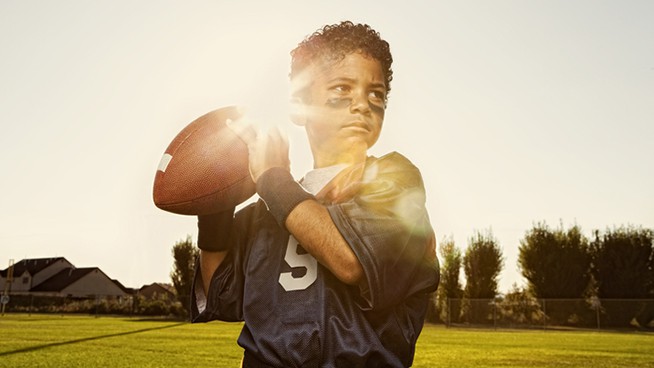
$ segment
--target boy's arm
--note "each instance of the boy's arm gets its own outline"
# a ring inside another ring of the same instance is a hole
[[[198,216],[198,246],[200,250],[200,258],[199,262],[204,294],[208,295],[210,283],[213,275],[225,258],[230,247],[230,245],[228,241],[233,223],[234,208],[233,208],[214,214]]]
[[[270,167],[255,179],[258,194],[267,205],[268,210],[280,226],[285,227],[298,241],[301,246],[319,262],[330,270],[338,279],[347,284],[356,285],[362,280],[364,273],[359,260],[336,226],[326,206],[319,203],[314,196],[305,191],[294,179],[288,170],[282,167]]]
[[[205,322],[216,319],[227,321],[242,321],[242,307],[244,279],[241,265],[243,252],[239,238],[236,234],[242,234],[244,230],[235,230],[239,226],[233,214],[235,210],[231,209],[215,214],[198,216],[198,245],[200,253],[196,263],[196,270],[193,282],[191,306],[191,317],[193,322]],[[241,217],[251,215],[249,208],[244,208],[241,212]]]
[[[356,256],[336,227],[326,207],[316,201],[314,197],[303,190],[290,174],[290,167],[288,143],[276,128],[267,135],[258,134],[251,125],[227,124],[248,145],[250,172],[253,180],[257,185],[257,192],[266,203],[280,225],[286,227],[295,237],[305,250],[331,271],[338,279],[348,284],[356,284],[363,278],[363,270]]]
[[[363,277],[363,269],[358,259],[335,225],[327,209],[317,201],[309,199],[301,202],[291,211],[286,219],[285,226],[295,237],[305,250],[331,271],[338,279],[347,284],[354,285],[358,284]]]

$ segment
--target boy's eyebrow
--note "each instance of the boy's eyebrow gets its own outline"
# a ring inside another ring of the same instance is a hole
[[[346,77],[337,77],[327,81],[328,84],[330,84],[342,82],[354,83],[355,81],[355,79]]]
[[[337,77],[327,81],[327,84],[340,83],[346,82],[347,83],[354,83],[357,81],[353,78],[345,77]],[[378,83],[372,83],[369,87],[376,89],[386,89],[386,85],[384,83],[380,82]]]

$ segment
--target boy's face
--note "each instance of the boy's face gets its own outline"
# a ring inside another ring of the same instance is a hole
[[[305,126],[314,158],[315,167],[323,167],[341,163],[351,163],[364,161],[368,150],[377,140],[380,134],[385,111],[386,91],[385,79],[379,61],[359,53],[353,53],[336,63],[316,63],[307,68],[307,79],[310,84],[307,88],[302,113],[301,124]]]

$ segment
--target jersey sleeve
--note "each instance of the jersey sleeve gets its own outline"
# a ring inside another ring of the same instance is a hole
[[[434,235],[425,206],[425,192],[420,171],[407,159],[396,152],[378,159],[371,159],[367,165],[363,175],[363,183],[358,194],[349,201],[327,207],[335,224],[358,258],[365,272],[365,279],[360,286],[361,308],[365,310],[378,310],[397,305],[413,294],[420,292],[430,292],[436,290],[439,277],[438,264],[435,255],[435,246]]]
[[[219,320],[231,322],[243,320],[243,293],[245,278],[244,271],[248,239],[246,235],[250,233],[247,227],[251,225],[251,219],[255,211],[254,204],[245,208],[237,213],[234,222],[234,230],[228,240],[231,244],[229,253],[213,274],[207,296],[203,295],[199,259],[196,263],[196,270],[192,288],[191,307],[191,322],[207,322],[213,320]]]

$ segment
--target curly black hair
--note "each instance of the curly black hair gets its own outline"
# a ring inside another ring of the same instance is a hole
[[[291,80],[310,64],[318,59],[330,62],[336,62],[341,60],[349,54],[356,52],[362,53],[380,62],[385,79],[387,96],[391,89],[390,84],[393,78],[393,73],[391,66],[393,60],[388,42],[382,39],[379,33],[366,24],[355,24],[350,21],[344,21],[337,24],[327,25],[305,38],[291,53],[291,67],[290,76]]]

